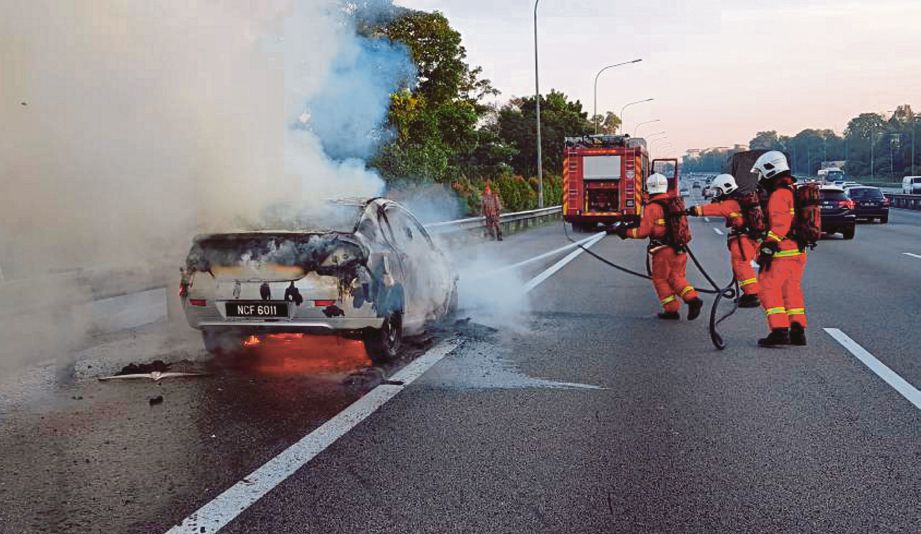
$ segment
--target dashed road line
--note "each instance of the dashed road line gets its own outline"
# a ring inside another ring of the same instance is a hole
[[[572,252],[525,284],[525,293],[529,292],[545,281],[583,253],[587,249],[594,245],[606,236],[605,232],[597,234],[581,248]]]
[[[270,460],[190,515],[179,524],[170,529],[166,534],[203,534],[217,532],[256,502],[393,398],[457,347],[457,341],[449,340],[439,344],[406,366],[390,378],[389,382],[378,386],[331,419]]]
[[[721,229],[717,228],[713,228],[713,231],[717,234],[722,236],[724,233]]]
[[[904,255],[918,259],[921,259],[921,255],[916,254],[908,252],[903,252],[903,256]]]
[[[709,217],[703,217],[703,220],[708,223],[710,222],[710,221]]]
[[[824,330],[840,344],[863,363],[872,371],[886,382],[916,407],[921,409],[921,392],[848,336],[840,330],[835,328],[825,328]]]

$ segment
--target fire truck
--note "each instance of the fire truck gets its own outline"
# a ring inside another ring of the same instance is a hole
[[[678,161],[674,159],[657,159],[650,162],[645,140],[624,135],[592,135],[565,138],[563,170],[563,192],[562,207],[564,220],[571,223],[575,232],[592,232],[599,223],[609,224],[621,221],[637,221],[642,214],[645,182],[650,172],[660,172],[669,179],[668,195],[678,195]]]

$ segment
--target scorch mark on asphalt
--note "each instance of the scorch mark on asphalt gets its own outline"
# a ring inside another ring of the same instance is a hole
[[[406,366],[390,378],[388,382],[376,387],[344,410],[310,433],[187,517],[179,524],[170,529],[166,534],[203,534],[217,532],[364,420],[393,398],[446,356],[458,346],[457,341],[449,340],[439,344]],[[529,292],[560,270],[590,247],[605,237],[606,233],[599,233],[584,241],[583,248],[574,251],[525,284],[525,291]],[[566,387],[595,388],[587,385],[565,383]],[[547,257],[548,252],[540,256]]]
[[[825,328],[824,330],[853,355],[857,358],[910,402],[921,410],[921,392],[887,366],[880,361],[869,352],[840,330],[835,328]]]

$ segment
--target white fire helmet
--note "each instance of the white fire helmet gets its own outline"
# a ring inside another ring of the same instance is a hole
[[[646,189],[648,194],[652,195],[657,194],[666,193],[668,188],[668,181],[666,177],[659,173],[654,173],[647,178],[646,183]]]
[[[733,175],[724,173],[715,177],[712,182],[712,187],[717,190],[717,196],[728,196],[737,190],[738,186]]]
[[[778,151],[768,151],[759,157],[750,171],[759,175],[760,179],[770,179],[783,172],[790,170],[786,156],[782,153]]]

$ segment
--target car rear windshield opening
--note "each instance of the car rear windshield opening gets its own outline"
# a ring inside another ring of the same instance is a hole
[[[256,234],[228,234],[199,237],[194,243],[187,259],[188,268],[200,271],[208,271],[213,266],[229,267],[246,263],[271,264],[302,267],[308,270],[315,270],[334,250],[348,248],[352,256],[357,257],[361,255],[361,250],[353,243],[341,240],[337,234],[327,234],[264,235]]]
[[[824,190],[826,191],[821,191],[821,198],[825,200],[847,200],[850,198],[842,191],[830,191]]]
[[[853,188],[848,191],[849,196],[854,199],[882,199],[884,196],[881,190],[874,188]]]

